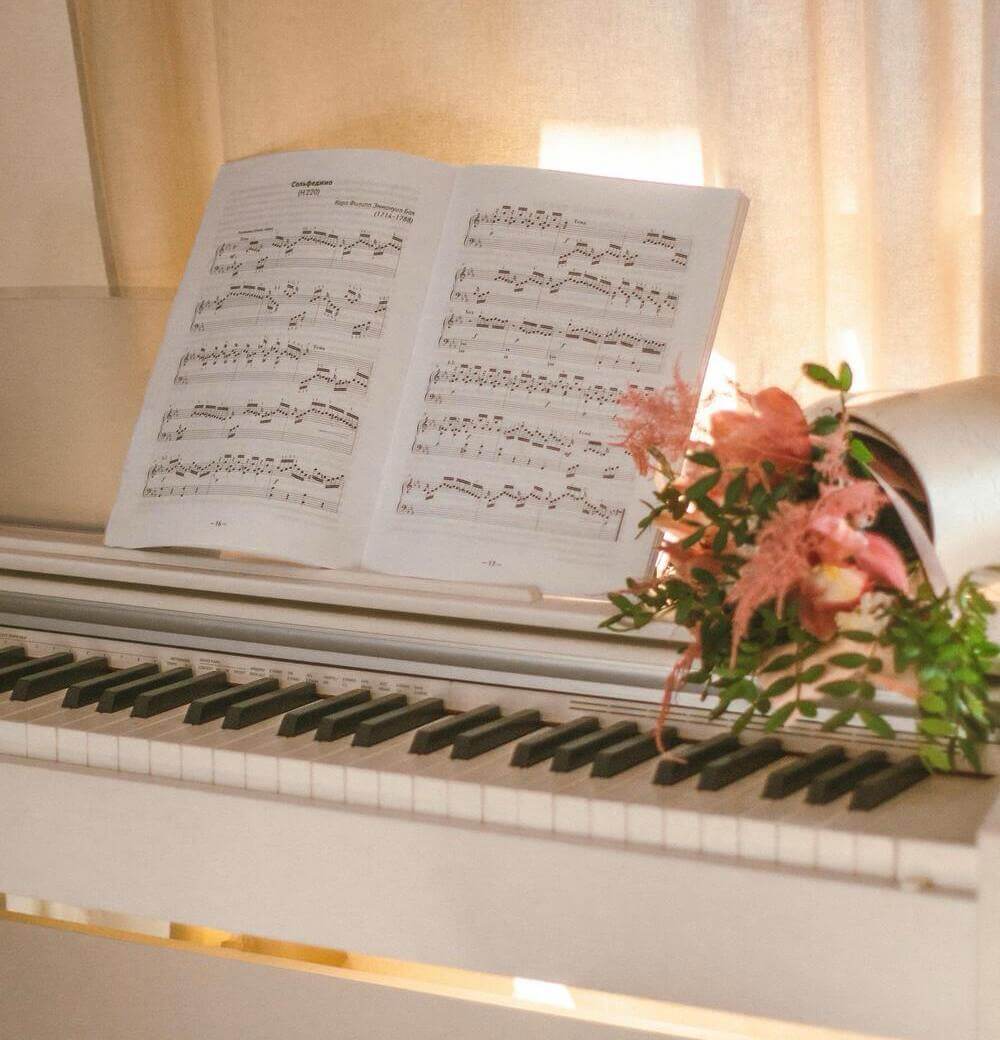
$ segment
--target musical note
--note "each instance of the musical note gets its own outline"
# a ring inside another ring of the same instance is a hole
[[[267,325],[291,329],[303,326],[320,326],[347,334],[353,338],[377,338],[381,335],[390,297],[355,286],[332,290],[321,283],[304,288],[296,281],[291,280],[281,284],[244,283],[232,285],[218,295],[201,298],[196,305],[190,327],[191,332],[198,333],[219,329]],[[223,312],[234,312],[249,311],[232,317],[212,317]]]
[[[424,480],[410,476],[403,481],[396,512],[403,515],[429,516],[539,531],[557,532],[562,535],[600,541],[618,541],[625,512],[624,504],[592,498],[583,487],[566,484],[556,491],[537,485],[525,486],[509,483],[494,486],[457,476],[444,476],[437,480]]]
[[[327,402],[314,400],[304,407],[297,407],[284,400],[273,403],[247,401],[236,404],[212,403],[198,403],[189,408],[172,407],[163,414],[157,439],[163,441],[234,439],[241,435],[255,440],[270,439],[312,446],[344,454],[352,453],[359,422],[358,415]]]
[[[679,303],[679,294],[675,291],[622,278],[609,278],[576,269],[554,274],[535,269],[481,268],[463,266],[456,271],[451,299],[457,302],[524,308],[530,304],[553,311],[596,314],[611,317],[615,320],[670,326]],[[587,303],[574,302],[579,298],[587,299]]]
[[[258,272],[281,268],[297,268],[350,271],[382,278],[392,278],[396,276],[404,239],[397,233],[388,234],[366,229],[346,234],[314,227],[304,227],[296,232],[274,232],[262,238],[248,232],[233,240],[222,241],[216,246],[210,266],[210,274],[237,277],[244,269]]]
[[[458,353],[474,352],[495,353],[554,363],[578,363],[599,368],[627,369],[639,372],[656,372],[661,370],[663,358],[669,347],[666,342],[632,333],[618,327],[604,328],[572,322],[544,322],[469,311],[451,311],[447,314],[438,346],[443,350]],[[453,335],[452,330],[463,331],[471,329],[471,334]],[[501,333],[501,337],[489,336],[489,332]]]
[[[569,478],[584,477],[605,480],[619,480],[631,478],[632,470],[621,449],[594,438],[590,434],[509,419],[502,414],[479,414],[471,415],[424,415],[417,427],[412,449],[415,454],[527,467],[562,473]]]
[[[248,455],[243,452],[212,457],[204,461],[175,457],[158,459],[148,468],[142,493],[144,497],[170,500],[201,496],[252,497],[329,513],[337,513],[345,477],[343,473],[327,473],[316,467],[309,468],[300,464],[296,456],[270,456]]]

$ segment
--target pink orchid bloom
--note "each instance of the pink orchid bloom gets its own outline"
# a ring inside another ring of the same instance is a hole
[[[798,403],[787,392],[772,386],[746,398],[753,411],[718,411],[711,417],[712,449],[725,467],[746,466],[758,467],[765,461],[771,461],[779,473],[797,472],[807,468],[811,458],[812,444],[807,420]]]

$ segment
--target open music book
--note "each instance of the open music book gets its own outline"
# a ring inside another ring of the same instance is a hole
[[[562,594],[595,594],[647,565],[652,541],[634,538],[641,491],[613,421],[618,396],[630,385],[657,388],[672,380],[675,365],[690,383],[701,383],[747,205],[741,193],[503,167],[457,168],[397,153],[340,150],[278,154],[226,164],[219,174],[175,301],[130,449],[105,541],[121,547],[184,546],[248,552],[315,565],[464,581],[531,585]]]

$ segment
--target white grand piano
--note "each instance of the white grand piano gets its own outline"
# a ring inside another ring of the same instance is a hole
[[[281,1023],[353,1036],[521,1036],[832,1037],[844,1031],[917,1040],[986,1040],[1000,1036],[1000,809],[996,777],[934,777],[911,783],[909,738],[883,744],[865,730],[823,735],[803,724],[782,734],[779,747],[751,728],[736,746],[695,695],[682,695],[669,721],[692,754],[690,768],[661,776],[650,736],[663,675],[676,651],[678,633],[665,624],[631,637],[598,632],[602,603],[329,571],[208,554],[106,549],[96,535],[11,525],[0,529],[0,886],[7,898],[0,926],[0,1035],[36,1037],[76,1020],[66,1036],[274,1036]],[[827,768],[822,774],[807,756],[830,746]]]

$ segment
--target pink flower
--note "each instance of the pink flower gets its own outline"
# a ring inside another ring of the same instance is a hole
[[[800,618],[802,626],[822,640],[830,639],[837,633],[836,613],[853,609],[870,586],[869,576],[858,567],[838,564],[818,564],[811,571],[808,577],[799,587]]]
[[[634,387],[622,394],[617,401],[620,406],[631,411],[630,415],[617,416],[616,421],[625,434],[623,440],[613,445],[627,449],[632,457],[639,474],[645,476],[649,470],[649,452],[656,449],[669,461],[679,460],[687,450],[698,404],[698,398],[692,387],[680,376],[679,369],[675,367],[673,387],[655,391],[644,390]]]
[[[712,416],[711,427],[713,450],[724,466],[750,466],[758,469],[764,461],[771,461],[779,473],[791,473],[803,471],[810,464],[812,447],[807,420],[799,405],[791,396],[775,386],[746,397],[752,412],[720,411]]]

